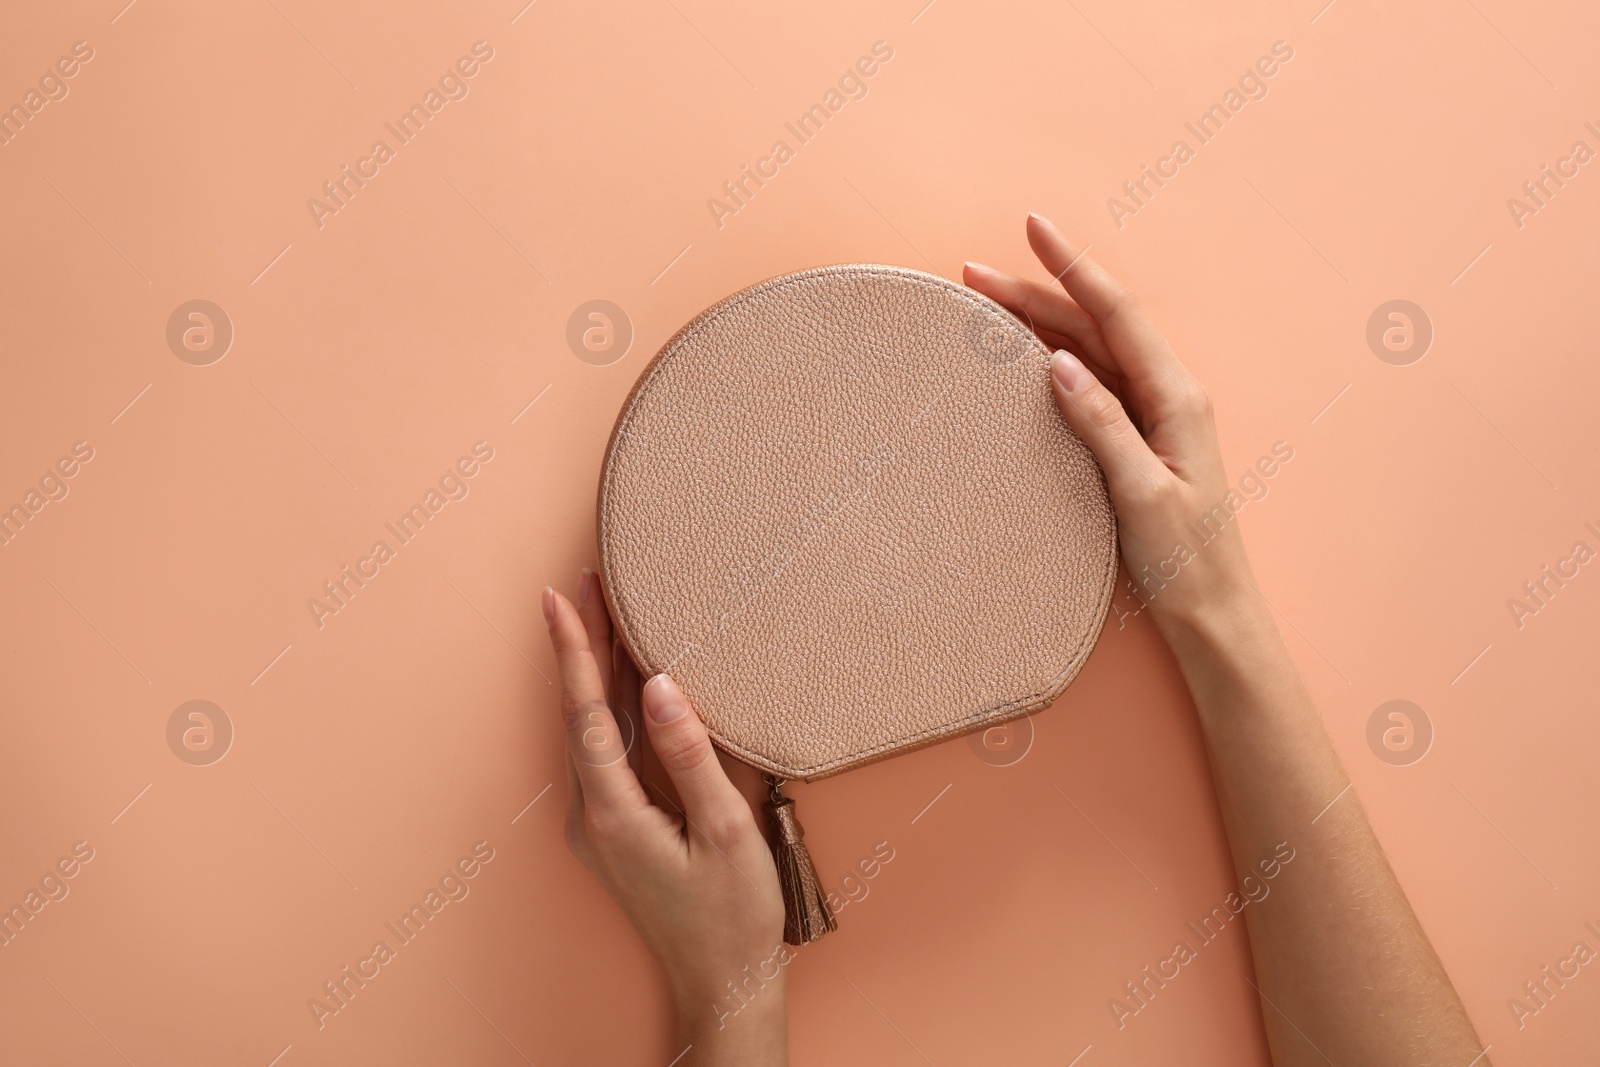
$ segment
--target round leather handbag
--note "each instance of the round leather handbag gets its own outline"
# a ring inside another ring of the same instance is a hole
[[[1049,382],[1049,351],[1019,319],[986,297],[932,274],[887,265],[840,265],[780,276],[727,297],[681,328],[646,367],[621,410],[604,459],[598,498],[598,556],[619,636],[645,676],[669,671],[691,700],[718,747],[763,771],[773,796],[765,806],[787,907],[786,941],[799,945],[835,928],[782,781],[812,781],[1020,717],[1050,704],[1076,676],[1100,635],[1118,568],[1115,520],[1101,468],[1058,412]]]

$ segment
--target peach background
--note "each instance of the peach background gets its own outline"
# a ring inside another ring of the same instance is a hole
[[[536,591],[592,561],[594,479],[616,407],[651,353],[694,312],[747,283],[816,264],[877,260],[958,276],[963,258],[1035,273],[1021,227],[1028,209],[1050,215],[1136,290],[1216,397],[1234,475],[1283,439],[1296,455],[1242,517],[1261,578],[1381,838],[1498,1064],[1544,1064],[1600,1057],[1600,974],[1588,968],[1519,1031],[1505,1002],[1600,920],[1595,643],[1600,577],[1588,566],[1519,631],[1505,603],[1600,521],[1596,423],[1600,174],[1591,163],[1519,230],[1505,202],[1600,120],[1599,13],[1583,3],[1243,2],[1205,16],[1181,6],[901,0],[772,7],[694,0],[420,5],[110,1],[17,7],[0,38],[0,102],[16,101],[78,39],[96,56],[0,155],[4,219],[0,502],[9,508],[78,439],[96,456],[0,555],[6,741],[0,748],[0,904],[18,901],[77,840],[96,856],[0,955],[2,1058],[32,1064],[659,1063],[677,1056],[659,975],[622,916],[563,847],[560,736]],[[796,790],[819,868],[832,883],[882,839],[897,851],[833,934],[793,964],[793,1049],[798,1064],[1265,1062],[1244,937],[1231,930],[1119,1033],[1105,1002],[1228,892],[1230,868],[1195,724],[1174,666],[1145,618],[1115,625],[1015,766],[991,767],[963,740]],[[320,1031],[305,1004],[480,839],[497,851],[470,889]],[[480,438],[495,460],[342,611],[318,630],[305,603]],[[1280,39],[1295,58],[1149,205],[1117,229],[1104,203]],[[879,39],[896,53],[855,101],[720,230],[705,204]],[[495,58],[320,231],[304,204],[479,39]],[[175,359],[163,336],[172,309],[196,297],[221,304],[237,332],[226,358],[202,368]],[[1367,316],[1393,297],[1425,307],[1437,336],[1420,363],[1391,367],[1366,348]],[[598,297],[625,307],[637,337],[614,366],[584,364],[563,341],[571,310]],[[1367,749],[1367,717],[1394,697],[1418,702],[1437,732],[1424,760],[1396,768]],[[191,767],[167,749],[167,717],[191,698],[217,702],[237,732],[223,761]]]

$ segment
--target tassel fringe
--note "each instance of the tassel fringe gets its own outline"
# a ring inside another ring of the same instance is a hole
[[[764,805],[768,820],[769,841],[775,860],[785,907],[785,943],[799,945],[816,941],[837,927],[836,921],[826,902],[825,894],[803,840],[804,832],[795,814],[794,800],[780,793],[783,780],[770,775],[762,775],[769,788],[771,797]]]

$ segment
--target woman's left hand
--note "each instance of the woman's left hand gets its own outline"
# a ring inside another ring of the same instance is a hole
[[[542,604],[561,676],[561,710],[566,733],[569,798],[566,839],[573,853],[594,873],[625,912],[666,972],[678,1010],[681,1036],[691,1047],[682,1064],[787,1064],[785,966],[793,951],[783,944],[784,910],[774,860],[747,801],[725,774],[703,724],[671,677],[660,673],[643,685],[625,649],[613,646],[611,621],[597,576],[586,568],[581,575],[577,606],[547,586]],[[658,789],[655,803],[633,768],[613,708],[642,697],[644,731],[681,800],[682,810]]]

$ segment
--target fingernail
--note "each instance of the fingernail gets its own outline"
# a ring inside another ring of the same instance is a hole
[[[994,269],[986,265],[972,261],[966,261],[964,265],[967,269],[982,272],[995,273]]]
[[[585,567],[581,570],[578,594],[578,602],[580,606],[586,605],[591,592],[593,577],[593,573],[589,568]]]
[[[1049,220],[1042,216],[1036,213],[1030,212],[1028,217],[1032,221],[1043,224],[1048,224]]]
[[[1065,350],[1057,350],[1052,358],[1051,373],[1058,384],[1068,392],[1076,392],[1089,384],[1091,376],[1087,370],[1077,358]]]
[[[643,693],[645,708],[654,722],[664,725],[676,721],[688,711],[688,706],[676,684],[666,673],[654,675],[644,686]]]
[[[555,596],[553,588],[547,585],[543,590],[542,601],[542,610],[548,626],[554,624],[556,612],[555,603]]]

